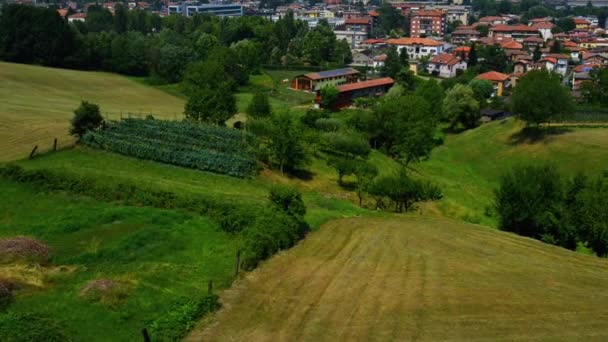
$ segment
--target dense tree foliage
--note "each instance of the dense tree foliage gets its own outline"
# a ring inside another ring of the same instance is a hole
[[[595,68],[590,71],[591,80],[584,82],[581,87],[581,92],[585,101],[591,104],[596,104],[604,106],[608,106],[608,69],[604,68]]]
[[[81,137],[89,130],[93,130],[100,127],[104,121],[99,108],[97,104],[90,103],[86,101],[82,101],[80,105],[74,112],[74,116],[71,121],[70,134]]]
[[[303,131],[300,122],[292,115],[287,111],[281,111],[273,115],[268,121],[268,125],[265,134],[269,140],[268,147],[270,152],[271,160],[279,169],[282,174],[286,170],[292,171],[303,165],[307,160],[307,155],[304,143]]]
[[[250,117],[255,118],[262,118],[270,116],[272,110],[269,101],[268,96],[264,93],[259,92],[254,94],[247,108],[247,113]]]
[[[514,90],[512,98],[512,104],[514,112],[527,122],[538,125],[549,121],[557,115],[562,115],[571,113],[573,109],[573,104],[570,92],[566,87],[561,84],[560,76],[554,73],[550,73],[542,70],[533,70],[520,79],[517,86]]]
[[[475,99],[479,102],[480,105],[488,103],[486,102],[491,96],[493,92],[493,85],[490,81],[481,79],[473,79],[469,84],[469,85],[473,91]]]
[[[465,128],[473,128],[478,125],[480,117],[480,110],[478,101],[475,98],[475,94],[471,87],[460,84],[458,84],[451,89],[447,91],[443,103],[443,112],[446,118],[450,123],[451,128],[455,128],[460,124]]]
[[[242,83],[240,77],[246,78],[249,73],[257,71],[262,64],[307,64],[337,67],[350,63],[352,57],[347,41],[338,41],[327,23],[322,21],[313,29],[309,29],[306,23],[294,19],[293,14],[289,13],[275,23],[262,17],[223,18],[206,14],[198,14],[192,17],[177,16],[161,17],[151,12],[140,10],[127,10],[124,5],[118,4],[114,14],[99,5],[89,5],[85,22],[68,23],[53,9],[21,5],[5,5],[0,16],[0,59],[8,61],[93,70],[102,70],[140,76],[155,76],[155,82],[179,82],[189,62],[203,61],[212,58],[223,63],[235,81]]]
[[[320,90],[321,106],[322,108],[330,110],[334,109],[335,104],[338,99],[339,93],[338,89],[333,85],[327,85]]]
[[[605,193],[608,189],[608,183],[605,178],[593,180],[579,174],[570,180],[565,179],[557,172],[555,167],[546,165],[518,167],[503,175],[499,188],[496,192],[496,209],[499,216],[499,225],[501,229],[541,240],[545,242],[571,249],[575,249],[578,243],[585,244],[601,256],[605,256],[608,252],[608,197]]]

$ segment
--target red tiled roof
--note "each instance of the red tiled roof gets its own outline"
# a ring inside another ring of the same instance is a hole
[[[490,81],[495,82],[503,82],[509,78],[509,75],[494,71],[490,71],[485,73],[484,73],[477,76],[476,79],[481,79]]]
[[[83,18],[83,19],[87,18],[87,14],[85,13],[78,13],[71,15],[67,18]]]
[[[57,11],[58,13],[61,17],[65,17],[67,15],[68,11],[68,9],[58,9]]]
[[[537,32],[538,30],[532,27],[524,25],[497,25],[495,26],[490,28],[490,31],[499,32]]]
[[[397,39],[389,39],[388,38],[387,43],[394,45],[413,45],[434,46],[440,46],[444,44],[443,43],[429,38],[399,38]]]
[[[557,59],[569,59],[569,56],[565,55],[566,54],[549,53],[550,54],[546,54],[545,57],[549,57]]]
[[[575,24],[585,24],[589,25],[591,23],[588,20],[579,18],[575,18],[574,20]]]
[[[556,59],[552,57],[547,57],[542,60],[547,61],[548,61],[554,64],[557,64],[557,59]]]
[[[387,55],[386,54],[383,54],[376,56],[372,59],[375,61],[385,61],[387,59]]]
[[[345,24],[348,25],[366,25],[370,24],[371,18],[349,18],[345,20]]]
[[[434,11],[420,10],[418,11],[413,13],[412,16],[424,16],[441,17],[445,15],[445,13],[441,11]]]
[[[453,33],[452,31],[452,36],[461,34],[464,35],[480,35],[480,32],[476,30],[472,29],[465,29],[457,28]]]
[[[503,21],[504,19],[503,17],[497,16],[485,16],[487,17],[483,17],[478,20],[480,22],[485,23],[497,21]]]
[[[317,80],[332,77],[336,77],[357,74],[359,74],[359,71],[353,68],[344,68],[342,69],[330,70],[311,73],[305,74],[304,76],[313,80]]]
[[[444,64],[452,66],[461,62],[461,58],[454,56],[450,54],[440,54],[435,56],[431,59],[430,63],[437,64]]]
[[[541,23],[537,23],[531,26],[534,28],[537,29],[552,29],[555,25],[549,22],[543,22]]]
[[[368,14],[373,17],[378,17],[379,15],[379,13],[375,10],[371,10],[373,11],[369,11]]]
[[[457,47],[454,51],[459,52],[470,52],[471,48],[472,47],[466,46],[459,46],[461,47]]]
[[[345,92],[362,89],[373,87],[381,86],[390,85],[394,84],[394,80],[388,76],[384,78],[370,80],[359,82],[351,83],[338,86],[337,88],[340,93]]]
[[[383,40],[385,39],[375,39],[371,38],[373,39],[368,39],[363,41],[362,44],[377,44],[386,42]]]
[[[541,37],[535,36],[531,36],[523,39],[523,42],[528,43],[543,43],[544,41]]]
[[[500,43],[500,44],[503,49],[518,50],[523,48],[523,45],[513,40],[509,41],[508,41]]]

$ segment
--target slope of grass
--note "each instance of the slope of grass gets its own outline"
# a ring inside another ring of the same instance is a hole
[[[9,310],[14,313],[36,313],[57,320],[76,341],[135,341],[141,339],[141,329],[157,319],[163,317],[179,303],[205,293],[208,281],[212,279],[218,291],[229,286],[232,281],[237,242],[208,219],[197,215],[176,211],[119,206],[61,193],[47,194],[37,192],[29,186],[0,181],[0,191],[11,201],[0,201],[0,238],[24,235],[40,239],[50,246],[53,258],[50,265],[42,268],[25,265],[0,264],[0,278],[14,279],[21,285]],[[110,305],[85,300],[79,293],[87,282],[96,279],[113,279],[128,285],[128,297]],[[33,321],[31,329],[39,329]],[[0,330],[0,340],[5,336]]]
[[[429,159],[413,167],[421,176],[433,180],[441,186],[445,196],[443,200],[437,204],[440,211],[445,214],[475,223],[481,223],[492,226],[496,225],[496,219],[490,216],[494,190],[498,187],[500,176],[514,166],[532,163],[550,163],[564,174],[572,176],[578,172],[585,172],[590,175],[599,175],[608,170],[608,130],[604,128],[560,128],[560,131],[537,140],[521,135],[523,123],[514,119],[509,119],[504,121],[491,123],[456,135],[448,135],[443,145],[436,148]]]
[[[204,321],[189,337],[189,341],[263,341],[286,340],[313,341],[364,340],[368,341],[453,340],[604,340],[608,338],[607,312],[608,295],[603,286],[608,279],[607,260],[582,255],[518,236],[438,217],[407,216],[393,219],[349,219],[330,222],[293,249],[270,260],[260,268],[237,281],[220,296],[225,307],[213,319]]]
[[[69,121],[81,100],[86,100],[99,104],[104,117],[119,118],[121,114],[127,116],[131,113],[138,115],[152,114],[160,118],[173,119],[182,117],[184,100],[125,77],[107,73],[78,71],[0,62],[0,142],[0,161],[12,160],[26,157],[35,144],[43,151],[52,147],[54,137],[58,138],[60,146],[70,145],[74,140],[68,135]]]

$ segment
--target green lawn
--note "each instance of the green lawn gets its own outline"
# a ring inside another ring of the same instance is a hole
[[[598,175],[608,170],[608,128],[571,128],[557,134],[549,135],[538,141],[521,138],[519,134],[524,126],[522,122],[512,118],[505,121],[491,123],[456,135],[448,135],[443,145],[436,148],[429,159],[413,167],[421,176],[437,182],[441,187],[445,196],[437,205],[440,211],[448,216],[455,217],[471,222],[492,226],[496,226],[496,219],[485,214],[492,205],[493,192],[497,187],[501,175],[514,166],[532,163],[550,163],[565,174],[571,176],[578,172],[585,172],[591,175]]]
[[[99,72],[88,72],[0,62],[0,142],[0,161],[12,160],[26,157],[35,144],[43,151],[52,147],[54,137],[58,138],[60,146],[72,144],[74,139],[68,135],[69,121],[81,100],[86,100],[99,104],[103,115],[115,119],[121,116],[154,114],[157,118],[178,119],[182,117],[184,100],[152,87],[147,86],[123,76]]]
[[[0,264],[0,278],[16,279],[21,285],[9,310],[15,313],[37,313],[64,327],[78,341],[132,341],[141,339],[141,329],[157,319],[164,316],[177,305],[194,296],[206,293],[208,280],[212,280],[217,291],[228,287],[232,281],[237,241],[208,219],[185,212],[122,206],[99,202],[83,197],[59,193],[47,194],[38,192],[26,185],[0,181],[0,191],[11,201],[0,201],[0,238],[24,235],[36,238],[48,244],[52,251],[52,263],[45,267],[35,267],[24,264]],[[128,287],[128,296],[113,306],[85,300],[78,294],[87,282],[95,279],[110,279],[120,281]],[[32,321],[32,329],[38,329]]]

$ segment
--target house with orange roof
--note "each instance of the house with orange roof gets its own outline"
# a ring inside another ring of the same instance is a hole
[[[528,37],[540,36],[540,33],[536,28],[525,25],[497,25],[489,28],[489,36],[498,39],[503,38],[511,38],[519,42],[523,42],[524,39]]]
[[[533,36],[531,37],[526,37],[523,41],[524,46],[525,46],[529,49],[533,49],[537,47],[542,47],[544,43],[544,42],[543,38],[537,36]]]
[[[508,18],[500,16],[487,16],[479,19],[478,22],[482,24],[489,25],[506,25],[508,20]]]
[[[296,76],[291,83],[291,88],[295,90],[308,91],[317,91],[328,85],[338,86],[355,82],[358,80],[360,73],[358,70],[351,68],[343,68],[341,69],[331,70],[309,73]]]
[[[68,22],[72,23],[77,21],[81,21],[82,22],[86,21],[87,15],[86,13],[74,13],[76,14],[69,15],[68,18]]]
[[[555,72],[563,76],[567,75],[568,69],[568,64],[569,56],[564,54],[548,53],[543,53],[542,56],[547,63],[547,70]],[[549,63],[554,65],[549,69]]]
[[[467,62],[461,58],[447,53],[434,56],[429,62],[427,68],[428,73],[437,76],[444,78],[449,78],[457,76],[459,70],[463,71],[467,69]]]
[[[469,28],[464,28],[458,27],[451,35],[451,42],[458,45],[477,41],[481,37],[481,33],[475,29]]]
[[[503,96],[505,91],[510,85],[510,77],[509,75],[494,71],[491,71],[484,73],[477,76],[476,79],[486,80],[491,82],[493,85],[493,96],[499,96],[497,97]]]
[[[471,47],[469,46],[459,46],[452,51],[453,55],[456,56],[460,57],[465,60],[468,60],[470,51],[471,51]]]
[[[58,9],[57,11],[59,15],[63,18],[65,18],[68,14],[69,9],[67,8],[63,9]]]
[[[386,40],[388,44],[396,46],[399,53],[404,49],[408,54],[409,60],[417,60],[425,56],[431,58],[436,55],[443,53],[444,49],[444,43],[430,38],[412,38],[407,37],[403,38],[391,39]]]
[[[546,41],[552,39],[553,39],[553,35],[552,30],[553,29],[555,25],[553,23],[549,22],[545,22],[541,23],[538,23],[531,26],[532,28],[537,29],[540,33],[542,38]]]
[[[575,18],[574,21],[576,28],[576,29],[587,30],[591,27],[591,23],[586,19],[582,18]]]

